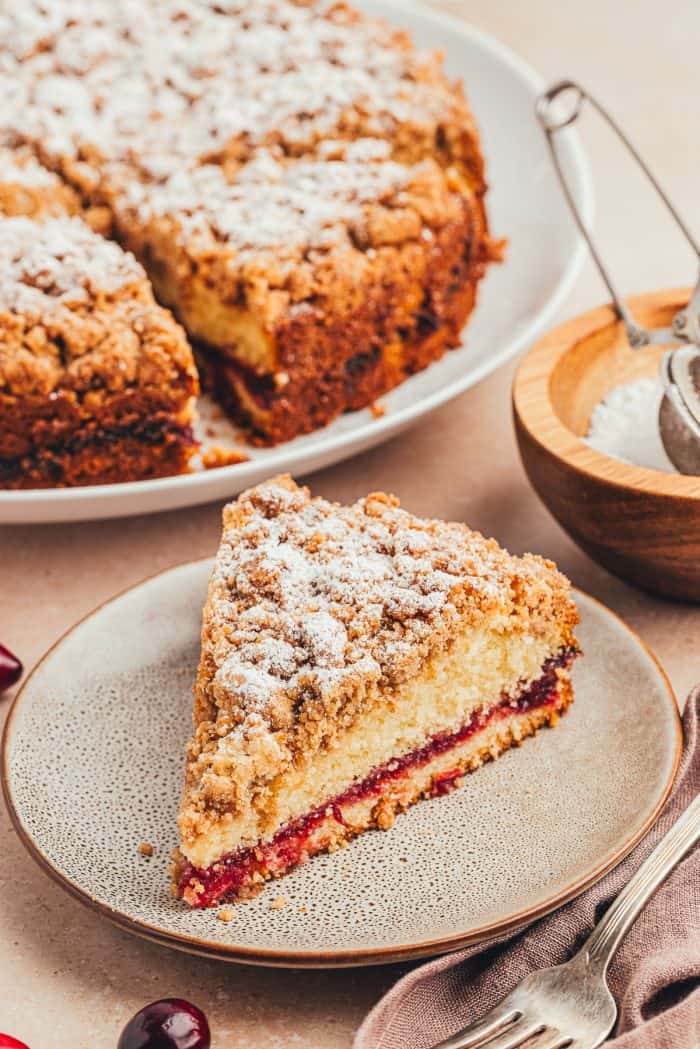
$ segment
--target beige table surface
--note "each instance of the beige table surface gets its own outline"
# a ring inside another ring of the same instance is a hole
[[[334,972],[269,971],[205,961],[147,944],[112,927],[65,894],[41,873],[21,848],[0,803],[0,1030],[25,1039],[32,1049],[115,1049],[119,1030],[133,1012],[151,999],[174,995],[188,997],[206,1010],[214,1032],[214,1049],[280,1049],[297,1046],[321,1049],[348,1047],[359,1020],[401,971],[398,967]],[[517,457],[509,416],[509,388],[514,367],[507,367],[412,430],[375,451],[310,478],[318,493],[348,501],[373,488],[391,488],[415,512],[466,520],[518,552],[529,549],[554,557],[572,579],[625,617],[659,655],[680,697],[700,676],[700,609],[653,600],[606,574],[580,553],[550,518],[530,490]],[[697,193],[700,151],[698,134],[700,7],[696,0],[625,0],[615,5],[606,0],[444,0],[441,5],[506,41],[547,77],[576,76],[611,102],[688,217],[698,218]],[[0,529],[0,639],[31,665],[67,626],[116,591],[169,565],[214,552],[219,530],[219,506],[211,505],[157,516],[91,524]],[[691,282],[690,258],[604,134],[591,128],[588,140],[598,175],[598,226],[611,261],[629,292]],[[588,265],[562,315],[570,315],[603,300],[599,281]],[[10,704],[0,702],[0,723]]]

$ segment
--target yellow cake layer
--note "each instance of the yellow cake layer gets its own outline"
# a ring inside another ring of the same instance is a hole
[[[342,734],[332,749],[323,749],[270,783],[261,796],[253,796],[240,814],[225,813],[209,832],[183,842],[182,851],[196,867],[206,868],[223,855],[271,839],[282,825],[312,810],[369,775],[375,769],[424,745],[429,738],[444,731],[456,731],[478,710],[499,702],[503,694],[516,695],[525,684],[541,677],[543,664],[569,641],[554,622],[549,636],[505,633],[506,624],[496,618],[490,629],[465,629],[450,649],[425,664],[419,675],[401,686]]]
[[[573,697],[568,671],[559,671],[559,697],[556,706],[548,705],[528,711],[519,711],[497,717],[483,729],[445,752],[438,754],[422,765],[406,769],[402,775],[388,784],[381,794],[343,801],[329,809],[322,820],[313,827],[304,846],[302,859],[327,851],[336,851],[357,835],[371,829],[389,829],[393,824],[396,813],[403,812],[422,798],[430,797],[441,778],[459,768],[465,776],[537,732],[543,726],[554,724],[572,701]],[[253,865],[249,877],[240,888],[238,895],[244,899],[258,891],[266,879],[284,876],[290,868],[284,851],[277,857],[271,857],[263,871]],[[199,882],[195,878],[184,887],[183,898],[192,905],[197,907]],[[181,876],[182,858],[174,866],[175,882]],[[458,779],[453,786],[462,786]]]

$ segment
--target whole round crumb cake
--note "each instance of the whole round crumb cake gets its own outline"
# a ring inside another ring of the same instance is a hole
[[[0,0],[0,214],[37,220],[76,215],[98,232],[115,238],[138,257],[161,303],[171,308],[192,339],[203,382],[256,441],[275,444],[323,425],[347,409],[361,408],[457,344],[487,264],[500,250],[489,238],[484,202],[486,186],[478,134],[461,87],[447,79],[439,55],[416,50],[407,35],[332,0],[124,0],[28,0],[20,5]],[[55,465],[43,475],[46,483],[69,484],[106,480],[97,469],[60,471],[73,453],[49,432],[40,449]],[[4,412],[0,420],[0,484],[22,485],[22,469],[8,446]],[[6,395],[15,342],[0,350],[0,395]],[[123,477],[152,476],[157,464],[144,461],[123,462]],[[113,421],[94,410],[94,431],[110,432]],[[163,454],[162,470],[186,469],[186,455],[178,463]],[[43,409],[34,400],[17,408],[26,418]],[[25,342],[21,350],[40,359],[42,349]],[[29,469],[27,484],[37,484],[35,467]],[[128,440],[140,440],[138,420]]]
[[[210,906],[225,898],[246,896],[314,854],[335,849],[366,829],[391,827],[395,815],[421,798],[438,796],[460,786],[465,775],[548,724],[554,725],[573,699],[569,670],[578,650],[573,631],[578,618],[568,582],[551,563],[533,555],[515,557],[463,525],[418,519],[400,508],[397,499],[377,492],[347,508],[315,497],[285,476],[244,493],[224,509],[223,532],[204,611],[201,658],[195,692],[195,734],[188,750],[186,781],[179,822],[182,842],[172,869],[177,893],[194,907]]]

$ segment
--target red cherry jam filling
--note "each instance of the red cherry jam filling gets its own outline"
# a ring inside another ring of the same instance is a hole
[[[232,399],[236,400],[235,390],[238,382],[243,385],[249,398],[263,411],[269,410],[276,392],[274,376],[268,373],[260,373],[240,362],[227,357],[200,341],[197,346],[200,356],[204,358],[206,368],[205,375],[205,387],[219,391],[225,391]]]
[[[198,869],[187,862],[179,880],[178,891],[192,906],[200,908],[215,905],[225,896],[234,895],[254,881],[256,873],[263,876],[286,871],[326,845],[328,841],[314,842],[314,833],[332,816],[340,825],[344,825],[343,806],[383,794],[390,783],[403,777],[408,770],[426,765],[437,756],[454,748],[495,721],[519,712],[557,706],[559,702],[557,671],[570,665],[578,654],[576,648],[563,648],[558,654],[545,662],[541,677],[523,689],[516,698],[504,697],[500,704],[485,712],[475,713],[457,732],[443,732],[434,736],[423,746],[374,770],[370,775],[308,814],[291,821],[268,842],[255,847],[242,849],[223,857],[206,869]],[[433,796],[443,796],[460,785],[464,772],[456,767],[442,773],[434,780],[431,792]]]

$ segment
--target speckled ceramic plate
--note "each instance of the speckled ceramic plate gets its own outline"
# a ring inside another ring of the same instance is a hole
[[[169,895],[168,863],[177,839],[175,820],[182,782],[184,745],[189,732],[200,620],[210,563],[202,561],[172,569],[118,596],[83,620],[51,649],[24,685],[8,718],[3,750],[3,788],[15,826],[33,857],[69,891],[119,925],[162,943],[224,959],[275,965],[330,966],[389,961],[438,953],[491,935],[553,909],[592,883],[625,855],[652,824],[670,788],[679,758],[680,730],[675,700],[663,672],[639,639],[607,609],[580,593],[580,639],[586,654],[575,670],[576,702],[555,731],[546,731],[468,778],[464,787],[449,796],[419,803],[387,833],[370,832],[334,855],[316,858],[235,911],[232,922],[218,921],[216,911],[192,911]],[[138,852],[142,841],[155,846],[150,860]],[[277,911],[269,905],[282,892],[288,903]]]

